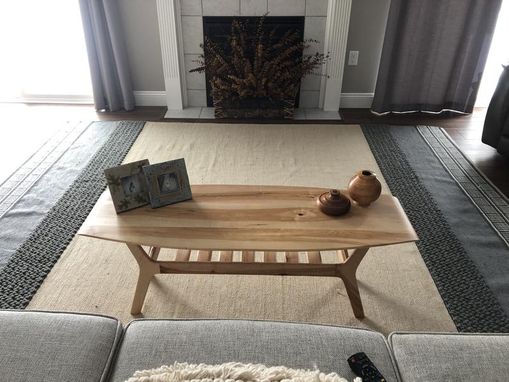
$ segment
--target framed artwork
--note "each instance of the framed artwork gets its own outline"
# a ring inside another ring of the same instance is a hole
[[[185,159],[179,159],[151,165],[144,166],[143,171],[147,181],[151,208],[155,208],[171,204],[190,199],[192,199],[192,195],[185,163]]]
[[[142,170],[144,166],[149,165],[149,160],[142,160],[122,165],[104,170],[104,172],[114,205],[117,214],[126,211],[145,205],[149,203],[149,195],[146,180]]]

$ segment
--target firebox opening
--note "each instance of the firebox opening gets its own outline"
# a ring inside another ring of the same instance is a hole
[[[253,28],[253,35],[255,32],[255,28],[259,17],[239,17],[217,16],[203,16],[203,26],[204,36],[211,40],[223,48],[226,54],[230,51],[228,42],[231,32],[232,20],[237,19],[248,22],[248,26]],[[281,38],[288,30],[297,31],[300,35],[300,40],[303,41],[304,31],[304,26],[305,18],[302,16],[266,16],[264,23],[264,31],[269,32],[275,30],[275,38]],[[212,93],[209,80],[206,75],[206,85],[207,107],[213,107]],[[295,107],[299,107],[299,91],[295,101]]]

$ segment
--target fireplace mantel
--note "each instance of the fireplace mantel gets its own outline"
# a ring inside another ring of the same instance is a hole
[[[288,15],[305,16],[305,39],[307,30],[316,39],[323,43],[323,52],[329,52],[330,59],[324,69],[324,75],[318,83],[309,85],[309,91],[304,84],[301,94],[301,104],[327,111],[338,111],[340,101],[351,7],[352,0],[193,0],[157,0],[157,8],[167,106],[169,110],[181,110],[193,106],[203,106],[205,91],[203,79],[189,76],[187,65],[194,56],[201,53],[196,35],[202,32],[200,19],[204,16],[260,16],[268,11],[270,16]],[[319,23],[324,24],[325,30],[322,37],[316,36],[320,29]]]

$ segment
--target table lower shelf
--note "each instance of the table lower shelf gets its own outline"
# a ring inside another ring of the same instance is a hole
[[[316,264],[335,264],[345,262],[348,257],[348,250],[330,251],[278,252],[248,251],[221,251],[199,250],[180,250],[173,250],[166,256],[169,261],[194,263],[198,262],[213,263],[273,263]],[[159,256],[158,252],[156,256],[157,249],[150,249],[149,254],[155,261]]]
[[[171,256],[171,260],[158,260],[161,249],[157,247],[151,247],[148,252],[140,245],[126,244],[138,263],[140,271],[132,306],[131,314],[135,315],[140,313],[142,308],[149,284],[155,274],[230,274],[263,275],[311,276],[332,277],[340,277],[343,281],[350,300],[355,317],[360,318],[364,317],[364,313],[356,279],[356,269],[369,248],[360,248],[350,251],[346,250],[315,252],[268,252],[246,251],[217,251],[202,250],[198,251],[184,250],[178,250]]]

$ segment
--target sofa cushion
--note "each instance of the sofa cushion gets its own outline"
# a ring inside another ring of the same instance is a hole
[[[474,334],[452,333],[394,333],[388,338],[403,381],[505,381],[509,380],[509,335]]]
[[[385,377],[390,381],[397,380],[394,365],[384,337],[380,334],[369,330],[340,327],[260,321],[222,320],[135,320],[128,325],[118,353],[118,357],[113,367],[112,381],[123,381],[133,375],[135,371],[154,368],[179,362],[217,364],[228,362],[261,363],[270,366],[285,366],[293,368],[318,369],[324,372],[334,372],[353,381],[354,376],[347,363],[347,357],[362,350],[370,357]]]
[[[18,381],[88,381],[102,381],[106,379],[109,366],[122,332],[122,325],[115,319],[107,317],[78,314],[25,311],[0,311],[0,375],[2,380],[13,382]]]

